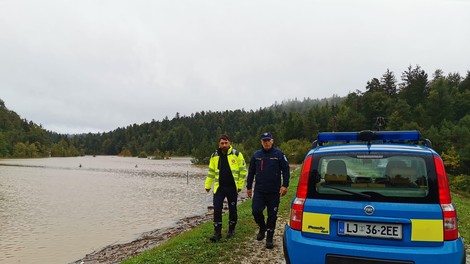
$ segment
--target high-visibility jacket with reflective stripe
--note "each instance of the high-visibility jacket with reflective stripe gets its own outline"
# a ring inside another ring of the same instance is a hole
[[[242,153],[236,150],[231,146],[228,151],[227,158],[232,174],[234,180],[237,188],[239,190],[243,189],[246,178],[247,173],[247,169],[245,161]],[[219,173],[220,175],[219,159],[220,157],[217,151],[212,154],[212,155],[210,160],[208,174],[206,178],[205,185],[205,189],[211,189],[212,184],[215,179],[214,188],[214,192],[215,194],[219,186]]]

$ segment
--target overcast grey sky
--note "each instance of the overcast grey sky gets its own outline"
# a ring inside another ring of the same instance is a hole
[[[358,89],[365,92],[366,82],[375,77],[380,78],[387,69],[393,71],[398,80],[406,67],[419,65],[431,76],[436,69],[442,69],[445,74],[457,72],[464,76],[470,68],[470,0],[360,0],[352,1],[324,0],[192,0],[0,0],[0,97],[9,109],[49,130],[61,133],[105,132],[129,125],[175,117],[176,112],[187,116],[200,111],[217,111],[241,109],[254,110],[288,99],[325,98],[335,95],[343,96]]]

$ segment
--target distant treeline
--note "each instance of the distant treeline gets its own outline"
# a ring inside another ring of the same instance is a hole
[[[172,119],[166,118],[160,121],[153,120],[148,123],[130,125],[106,133],[71,135],[63,135],[44,130],[41,126],[21,118],[14,112],[7,109],[4,102],[0,100],[0,157],[35,157],[91,155],[116,155],[164,158],[170,156],[192,156],[195,163],[204,163],[216,148],[218,136],[224,132],[231,136],[235,148],[241,150],[247,160],[260,147],[259,136],[263,131],[271,131],[275,138],[275,144],[281,148],[293,163],[301,163],[312,142],[319,131],[358,131],[367,129],[376,130],[405,130],[416,129],[433,142],[434,149],[444,156],[449,170],[454,173],[468,173],[470,166],[470,70],[464,77],[457,73],[444,74],[442,70],[437,70],[430,76],[418,65],[414,67],[410,66],[400,75],[400,83],[394,73],[388,70],[380,77],[371,79],[366,83],[365,91],[356,90],[345,97],[334,96],[324,99],[296,98],[253,111],[240,110],[219,112],[205,111],[195,113],[190,116],[181,116],[178,112]],[[315,91],[326,87],[316,87],[312,84],[312,97],[315,97]]]

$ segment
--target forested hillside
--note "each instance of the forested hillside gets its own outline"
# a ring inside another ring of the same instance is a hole
[[[218,136],[222,133],[227,133],[233,138],[235,148],[241,150],[247,158],[259,147],[259,134],[266,130],[273,133],[276,144],[284,150],[292,162],[300,163],[315,137],[319,131],[393,130],[416,129],[433,142],[433,147],[445,157],[449,171],[455,174],[468,173],[470,166],[470,71],[464,77],[457,73],[444,74],[442,70],[437,70],[430,76],[419,66],[410,66],[400,75],[400,82],[393,72],[387,70],[383,75],[370,79],[362,90],[358,89],[344,97],[333,96],[327,99],[315,99],[307,98],[276,102],[270,107],[250,111],[240,110],[219,112],[205,111],[195,113],[190,116],[180,116],[177,112],[172,119],[154,120],[148,123],[130,125],[105,133],[67,136],[47,131],[32,122],[22,119],[15,113],[7,109],[4,102],[0,100],[0,157],[28,157],[94,155],[121,155],[166,157],[176,155],[193,156],[195,162],[204,162],[216,148]],[[312,97],[315,97],[314,90],[326,88],[312,86]]]
[[[22,118],[16,113],[7,108],[4,101],[0,99],[0,158],[8,158],[12,157],[17,158],[31,158],[51,156],[76,156],[80,154],[69,141],[66,135],[62,135],[44,130],[41,125],[38,125],[31,121]]]

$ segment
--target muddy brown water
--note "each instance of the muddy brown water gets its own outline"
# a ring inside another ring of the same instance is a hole
[[[131,241],[144,232],[175,225],[178,220],[190,216],[204,214],[211,201],[203,186],[207,168],[192,165],[189,158],[174,158],[167,160],[156,160],[108,156],[86,157],[0,160],[0,263],[69,263],[81,258],[87,254],[111,244]]]

